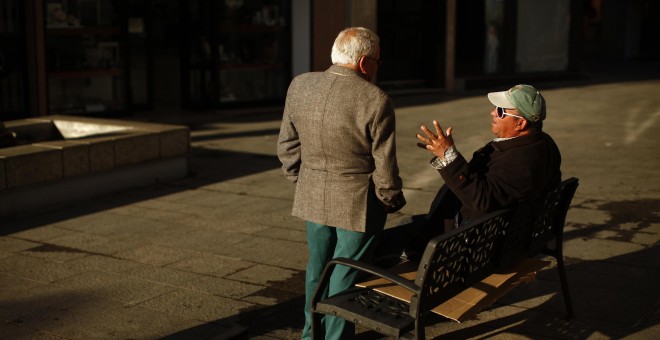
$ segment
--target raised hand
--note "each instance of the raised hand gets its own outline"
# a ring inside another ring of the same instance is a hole
[[[435,134],[424,125],[420,127],[422,131],[426,136],[426,137],[418,133],[416,136],[422,143],[417,143],[418,146],[432,152],[437,157],[444,161],[444,154],[445,150],[454,145],[452,134],[452,127],[447,128],[446,133],[443,133],[442,129],[437,121],[435,119],[433,122],[436,132]]]

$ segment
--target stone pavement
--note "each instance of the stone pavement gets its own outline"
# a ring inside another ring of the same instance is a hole
[[[306,256],[303,222],[290,216],[294,186],[283,178],[275,152],[280,113],[264,111],[249,114],[191,113],[162,113],[132,118],[190,125],[192,130],[190,176],[184,179],[0,220],[0,339],[227,339],[231,338],[298,339],[302,325],[303,287]],[[474,319],[460,324],[437,319],[426,329],[430,337],[522,339],[660,339],[660,219],[660,73],[656,62],[631,76],[628,70],[606,77],[599,74],[569,82],[537,84],[547,98],[549,111],[545,129],[554,137],[563,154],[563,178],[578,177],[581,182],[568,215],[565,236],[565,254],[576,319],[567,320],[555,267],[544,268],[535,282],[517,288]],[[429,154],[415,146],[419,125],[437,118],[443,126],[453,126],[455,143],[466,156],[490,139],[487,89],[455,95],[433,93],[396,97],[398,155],[408,206],[388,219],[388,227],[404,216],[425,212],[442,180],[428,165]],[[373,333],[360,330],[361,339],[379,338]]]

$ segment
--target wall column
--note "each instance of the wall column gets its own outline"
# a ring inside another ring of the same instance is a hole
[[[456,35],[456,0],[447,0],[446,5],[446,40],[445,61],[445,91],[448,93],[453,93],[455,89],[455,47],[456,43],[455,39]]]

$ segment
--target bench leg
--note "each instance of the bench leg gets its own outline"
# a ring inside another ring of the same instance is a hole
[[[425,330],[424,323],[425,325],[424,319],[422,316],[418,316],[415,321],[415,339],[420,340],[425,340]]]
[[[556,257],[559,274],[562,287],[563,295],[565,301],[567,312],[567,316],[569,319],[574,317],[574,313],[571,299],[567,280],[564,265],[563,256],[560,252]]]
[[[312,339],[325,339],[325,330],[322,324],[322,319],[324,315],[320,313],[318,313],[312,312],[311,321],[312,321],[311,326]]]

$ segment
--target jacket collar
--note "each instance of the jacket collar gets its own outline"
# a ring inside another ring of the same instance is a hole
[[[349,68],[337,65],[331,65],[325,72],[341,76],[356,76],[366,80],[365,76],[364,75]]]
[[[541,132],[539,133],[534,133],[502,141],[497,142],[493,141],[489,143],[495,150],[501,151],[516,147],[532,144],[537,142],[545,138],[545,132]]]

